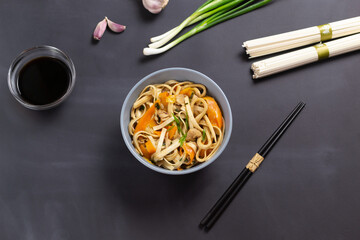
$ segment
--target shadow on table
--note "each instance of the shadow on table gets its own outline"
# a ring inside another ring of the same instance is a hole
[[[144,63],[145,65],[145,63],[154,61],[154,59],[156,59],[162,56],[163,54],[164,56],[167,52],[164,53],[155,55],[150,55],[148,56],[142,55],[139,60],[140,63]]]
[[[188,205],[196,199],[204,188],[204,184],[210,181],[211,175],[206,168],[198,172],[186,175],[178,176],[172,176],[158,173],[144,166],[134,158],[127,148],[121,136],[120,129],[111,133],[112,140],[105,148],[106,157],[103,171],[104,173],[105,183],[108,187],[107,191],[121,204],[128,209],[143,214],[151,214],[158,211],[173,211],[174,207],[183,207]]]
[[[43,123],[44,125],[48,125],[56,121],[57,119],[62,113],[68,103],[66,101],[55,107],[51,109],[36,111],[38,110],[32,110],[27,108],[23,106],[14,99],[10,99],[13,97],[9,97],[9,101],[8,101],[10,105],[9,109],[11,108],[13,112],[12,114],[14,114],[18,115],[17,120],[25,121],[29,123],[33,122],[39,124]]]

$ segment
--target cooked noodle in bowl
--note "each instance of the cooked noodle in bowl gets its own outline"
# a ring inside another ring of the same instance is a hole
[[[225,129],[225,122],[223,118],[221,109],[216,100],[207,94],[206,86],[188,81],[182,81],[170,80],[164,83],[147,85],[141,92],[139,96],[132,106],[128,128],[129,133],[136,151],[150,163],[159,167],[173,171],[179,171],[191,168],[207,161],[216,153],[223,141]]]

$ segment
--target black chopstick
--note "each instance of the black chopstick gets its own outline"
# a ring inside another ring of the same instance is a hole
[[[222,213],[230,203],[232,200],[259,166],[265,157],[298,115],[302,110],[305,106],[306,103],[300,102],[286,118],[259,150],[242,171],[220,198],[202,220],[200,223],[200,228],[204,228],[206,231],[210,230]]]

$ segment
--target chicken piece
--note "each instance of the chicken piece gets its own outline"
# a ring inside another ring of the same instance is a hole
[[[196,139],[202,136],[201,132],[197,129],[193,128],[191,128],[187,133],[186,141],[196,141]]]
[[[176,104],[183,105],[184,105],[185,101],[184,99],[185,95],[181,94],[180,94],[176,96]]]
[[[158,114],[157,114],[159,117],[161,122],[163,122],[169,118],[169,115],[166,111],[162,110],[158,110]]]

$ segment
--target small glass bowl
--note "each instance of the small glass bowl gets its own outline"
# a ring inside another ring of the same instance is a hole
[[[74,87],[76,75],[75,69],[74,65],[72,61],[65,53],[58,49],[54,47],[50,46],[37,46],[32,48],[31,48],[24,51],[17,56],[10,66],[8,74],[8,84],[10,91],[17,101],[21,103],[25,107],[34,110],[44,110],[52,108],[58,105],[62,102],[69,96],[72,91]],[[66,92],[62,97],[55,101],[51,103],[43,105],[35,105],[30,103],[23,99],[20,93],[18,85],[18,81],[20,70],[29,62],[40,57],[51,57],[61,61],[68,67],[70,74],[70,82],[68,88]]]

